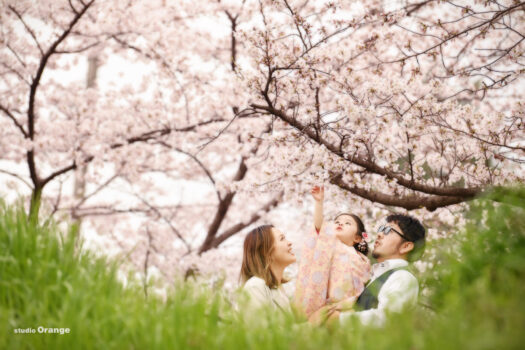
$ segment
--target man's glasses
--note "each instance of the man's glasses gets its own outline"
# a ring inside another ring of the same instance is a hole
[[[381,232],[386,236],[392,231],[396,233],[404,239],[408,241],[412,241],[409,239],[403,234],[392,227],[390,226],[385,225],[381,225],[378,229],[377,231],[378,233]]]

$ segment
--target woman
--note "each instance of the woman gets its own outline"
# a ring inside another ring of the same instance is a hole
[[[269,307],[273,309],[279,309],[285,312],[291,312],[290,302],[282,287],[282,283],[288,282],[283,277],[284,268],[296,261],[296,257],[292,252],[292,244],[285,238],[284,234],[271,225],[264,225],[254,229],[245,237],[243,259],[241,270],[241,279],[244,284],[243,289],[249,297],[249,306],[256,308],[265,307]]]

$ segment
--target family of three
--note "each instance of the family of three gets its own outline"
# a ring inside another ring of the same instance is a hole
[[[419,290],[417,278],[406,268],[423,252],[425,241],[425,229],[419,221],[411,216],[398,214],[388,216],[383,224],[379,227],[372,253],[376,263],[371,266],[368,256],[367,234],[363,223],[358,216],[350,213],[343,213],[336,216],[333,222],[325,222],[323,214],[324,188],[315,186],[311,192],[315,202],[313,228],[304,241],[296,283],[295,294],[292,303],[283,290],[282,284],[287,282],[283,276],[284,269],[296,261],[291,244],[282,232],[269,224],[255,228],[245,237],[241,276],[244,291],[248,294],[250,307],[257,308],[263,307],[289,312],[293,309],[300,312],[314,324],[319,324],[328,320],[344,320],[350,317],[357,317],[365,324],[383,324],[387,310],[395,312],[416,305]]]

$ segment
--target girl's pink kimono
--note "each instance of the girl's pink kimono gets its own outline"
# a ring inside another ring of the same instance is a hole
[[[312,229],[303,245],[297,280],[294,300],[295,304],[305,312],[306,316],[310,316],[314,312],[327,304],[342,303],[360,295],[370,277],[370,264],[369,259],[354,248],[344,244],[336,237],[331,223],[324,223],[319,233],[315,229]]]

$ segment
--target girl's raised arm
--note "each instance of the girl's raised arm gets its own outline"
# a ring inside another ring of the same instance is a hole
[[[323,223],[323,212],[324,190],[324,186],[314,186],[311,191],[310,191],[315,201],[314,214],[314,224],[317,231],[319,231],[320,230]]]

